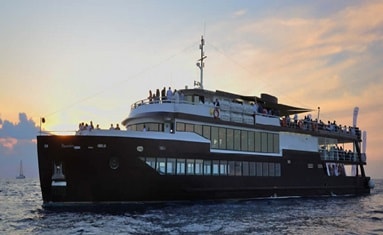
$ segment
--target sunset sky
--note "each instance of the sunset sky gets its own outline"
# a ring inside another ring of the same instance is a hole
[[[40,117],[47,119],[42,129],[64,133],[75,130],[80,122],[93,122],[107,129],[111,123],[120,123],[129,113],[131,104],[148,96],[148,91],[170,86],[176,89],[193,86],[193,82],[199,80],[199,70],[196,64],[199,54],[200,37],[204,34],[206,59],[204,79],[204,88],[210,90],[220,90],[247,95],[271,94],[278,97],[279,102],[313,109],[314,118],[320,106],[320,119],[326,122],[336,120],[338,124],[352,125],[352,115],[355,105],[359,107],[358,127],[367,132],[367,174],[375,178],[383,178],[383,169],[381,121],[383,114],[383,1],[328,0],[318,1],[246,1],[242,0],[178,1],[172,0],[150,1],[146,0],[78,1],[0,0],[0,177],[13,178],[17,175],[19,161],[23,160],[24,172],[27,177],[38,177],[36,145]]]

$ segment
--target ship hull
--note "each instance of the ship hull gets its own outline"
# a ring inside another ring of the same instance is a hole
[[[178,201],[266,198],[273,197],[304,197],[346,195],[358,195],[369,194],[370,190],[368,186],[369,177],[355,176],[328,176],[324,167],[325,163],[320,158],[318,153],[295,151],[283,151],[282,156],[274,157],[257,155],[210,152],[210,144],[195,142],[153,139],[105,136],[38,136],[38,156],[40,180],[43,200],[44,204],[87,203],[124,203]],[[174,172],[170,174],[162,172],[159,165],[150,166],[146,159],[197,159],[205,161],[267,162],[269,164],[278,165],[279,172],[271,176],[261,176],[218,174],[202,172],[191,174]],[[57,168],[61,171],[57,177]],[[315,166],[307,168],[308,164]]]

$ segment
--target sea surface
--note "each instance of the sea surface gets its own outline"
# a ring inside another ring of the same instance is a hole
[[[41,191],[38,179],[0,179],[0,234],[142,234],[383,234],[383,180],[375,180],[375,188],[370,196],[346,197],[304,198],[247,200],[243,201],[228,201],[212,203],[201,202],[197,203],[182,203],[164,204],[134,208],[110,208],[63,210],[51,210],[42,207]]]

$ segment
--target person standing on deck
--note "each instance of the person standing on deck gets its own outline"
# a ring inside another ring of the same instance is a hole
[[[161,92],[161,97],[163,103],[166,99],[166,87],[164,87]]]
[[[256,115],[258,112],[259,107],[258,106],[257,102],[256,101],[253,105],[253,112],[254,126],[256,123]]]
[[[169,89],[168,88],[166,96],[168,101],[171,102],[172,97],[173,95],[173,93],[170,86]]]

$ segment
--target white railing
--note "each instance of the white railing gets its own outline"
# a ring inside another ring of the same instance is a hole
[[[359,158],[357,153],[348,151],[348,152],[336,149],[328,150],[321,149],[320,151],[319,149],[320,155],[322,160],[344,161],[355,162],[359,162]],[[362,162],[366,163],[366,154],[364,153],[361,154],[362,160]]]

